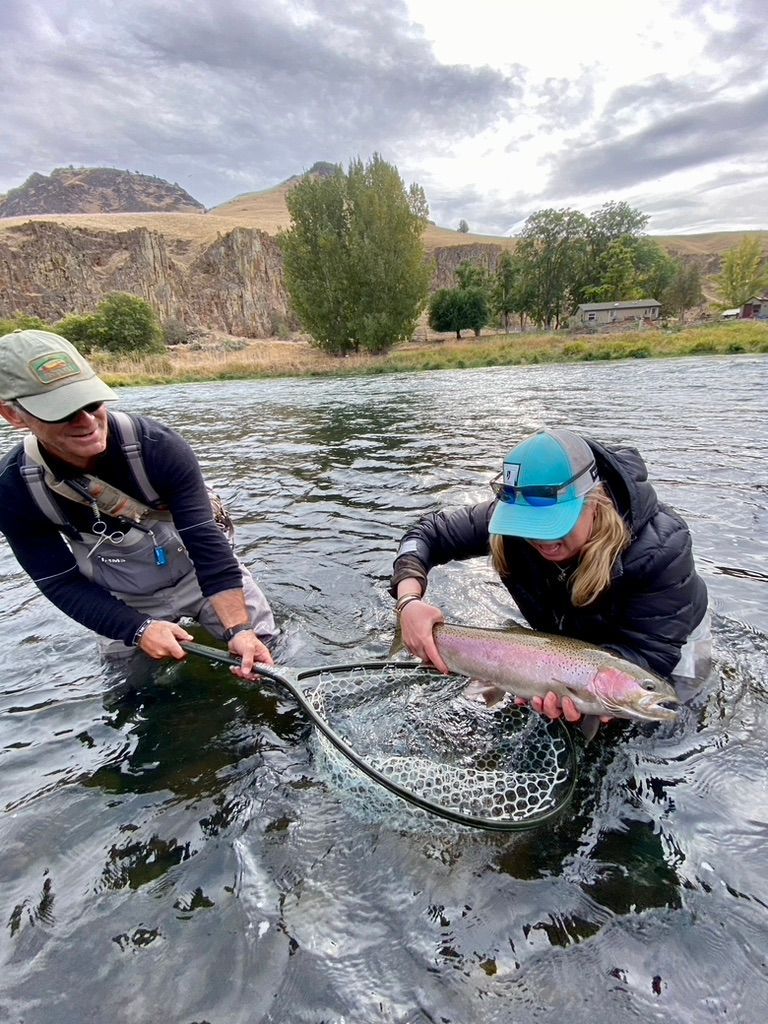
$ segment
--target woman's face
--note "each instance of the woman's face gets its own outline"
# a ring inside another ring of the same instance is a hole
[[[595,515],[595,504],[591,501],[587,501],[580,517],[575,526],[568,535],[556,541],[546,541],[528,540],[529,544],[545,559],[554,563],[560,563],[567,562],[579,556],[584,546],[591,537]]]

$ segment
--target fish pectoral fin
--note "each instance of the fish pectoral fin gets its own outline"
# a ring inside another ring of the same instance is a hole
[[[387,660],[391,660],[401,651],[405,649],[405,646],[402,637],[401,628],[398,620],[398,622],[395,633],[387,658]]]
[[[585,715],[579,724],[579,728],[584,736],[587,743],[593,739],[597,733],[600,725],[600,717],[596,715]]]

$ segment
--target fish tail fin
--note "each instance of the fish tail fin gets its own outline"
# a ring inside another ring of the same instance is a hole
[[[401,651],[405,649],[405,645],[403,641],[399,618],[398,616],[394,637],[388,654],[388,659],[392,659]]]
[[[581,721],[579,727],[584,736],[587,743],[593,739],[597,733],[600,725],[600,717],[596,715],[585,715]]]

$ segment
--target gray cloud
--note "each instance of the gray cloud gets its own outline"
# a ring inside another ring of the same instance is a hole
[[[11,1],[2,16],[7,44],[16,39],[4,76],[6,93],[15,97],[5,116],[6,137],[12,141],[13,157],[5,161],[4,184],[16,184],[33,169],[45,171],[57,163],[109,163],[176,179],[206,204],[226,200],[236,191],[269,186],[324,159],[341,162],[378,151],[390,158],[408,151],[412,137],[436,146],[482,131],[508,112],[521,87],[517,81],[493,69],[440,65],[423,35],[408,20],[404,3],[352,0],[333,4],[308,1],[294,6],[241,0],[168,0],[162,6],[151,0],[106,8],[97,0],[74,3],[40,0],[33,10]]]
[[[596,104],[598,68],[587,67],[576,77],[539,79],[519,64],[500,69],[440,64],[422,29],[411,21],[406,0],[153,0],[106,5],[102,0],[5,0],[0,6],[4,97],[0,192],[21,183],[32,172],[70,164],[122,166],[176,181],[209,207],[246,191],[267,188],[321,160],[343,163],[378,152],[396,164],[406,180],[423,183],[435,222],[452,227],[463,217],[480,233],[505,234],[541,207],[571,205],[588,212],[608,199],[622,197],[652,214],[652,231],[705,230],[704,224],[762,227],[766,218],[764,154],[768,135],[768,34],[763,31],[765,0],[682,0],[672,12],[704,33],[702,54],[712,57],[617,89],[601,107]],[[466,182],[448,189],[428,170],[435,156],[466,157]],[[472,185],[473,169],[487,159],[499,162],[500,177],[494,192],[483,192]],[[707,174],[709,183],[692,196],[679,190],[680,171]],[[543,137],[552,148],[546,162],[531,173],[525,156]],[[484,149],[491,134],[508,149],[504,160]],[[658,199],[658,184],[669,181],[666,199]]]
[[[573,149],[559,158],[549,182],[549,190],[560,195],[586,194],[635,186],[680,170],[696,168],[709,163],[763,152],[768,141],[768,88],[743,101],[714,101],[700,104],[658,120],[643,130],[590,144],[585,139],[580,146],[575,139]]]

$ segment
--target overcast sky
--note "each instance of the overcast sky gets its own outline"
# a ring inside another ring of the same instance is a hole
[[[610,200],[625,200],[650,215],[649,232],[672,233],[768,228],[768,35],[765,0],[385,0],[0,0],[2,106],[0,160],[0,193],[21,184],[34,170],[47,175],[56,165],[115,166],[174,180],[209,208],[241,193],[268,188],[322,160],[343,164],[378,153],[396,165],[406,184],[422,184],[436,224],[454,229],[462,217],[474,232],[504,235],[517,232],[529,214],[545,207],[573,207],[588,213]]]

